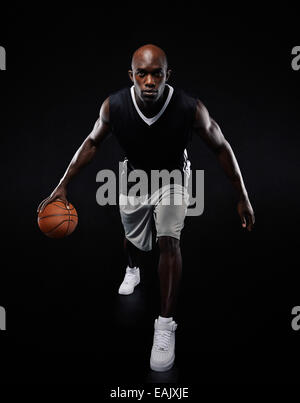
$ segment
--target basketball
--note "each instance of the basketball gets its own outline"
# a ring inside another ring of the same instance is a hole
[[[75,208],[70,202],[68,206],[64,201],[55,200],[47,205],[43,211],[38,214],[38,224],[41,231],[47,236],[51,238],[62,238],[67,236],[71,234],[75,229],[77,225],[78,221],[78,216]]]

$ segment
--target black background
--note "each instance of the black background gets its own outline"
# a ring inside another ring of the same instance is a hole
[[[3,28],[0,45],[7,49],[7,70],[0,72],[1,98],[1,192],[2,256],[0,290],[0,304],[7,310],[7,331],[1,333],[3,379],[8,382],[41,383],[96,383],[107,397],[110,388],[125,385],[149,385],[153,382],[172,382],[190,386],[190,393],[197,396],[197,385],[207,383],[227,384],[287,383],[298,382],[299,334],[291,329],[291,309],[300,303],[298,266],[299,186],[299,96],[300,72],[291,69],[291,49],[300,43],[297,26],[291,15],[231,14],[221,14],[173,7],[165,14],[151,6],[142,5],[135,10],[95,8],[46,9],[10,8],[2,17],[7,24]],[[166,51],[172,73],[170,84],[184,89],[202,100],[230,143],[238,159],[257,220],[255,229],[251,234],[242,229],[236,210],[236,198],[232,187],[213,155],[198,138],[194,138],[188,149],[193,169],[205,169],[205,211],[200,217],[187,217],[182,235],[183,277],[177,316],[176,349],[176,367],[168,375],[157,375],[149,370],[149,360],[153,334],[153,321],[160,311],[157,272],[158,250],[142,255],[142,283],[131,297],[120,297],[117,292],[126,265],[122,249],[123,231],[117,206],[98,207],[95,198],[97,189],[96,174],[102,168],[117,169],[123,153],[113,137],[108,138],[92,163],[70,184],[68,197],[79,213],[79,226],[71,236],[62,240],[48,239],[38,230],[36,208],[40,201],[51,193],[57,184],[74,153],[91,130],[103,101],[111,92],[130,84],[127,74],[133,50],[146,43],[155,43]]]

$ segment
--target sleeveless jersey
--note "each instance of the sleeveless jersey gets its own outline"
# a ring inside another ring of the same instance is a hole
[[[192,137],[192,128],[195,117],[197,100],[188,95],[182,90],[167,85],[169,89],[166,100],[160,111],[156,116],[149,118],[143,115],[136,102],[134,94],[134,87],[122,89],[114,93],[109,96],[110,116],[110,121],[113,133],[124,151],[131,169],[142,169],[148,173],[153,169],[161,170],[165,169],[170,171],[175,169],[184,170],[187,162],[187,153],[185,149]]]

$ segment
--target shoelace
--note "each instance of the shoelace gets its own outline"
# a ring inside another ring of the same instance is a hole
[[[162,351],[168,350],[170,341],[171,333],[173,332],[166,330],[156,330],[154,336],[154,348],[156,348],[158,350],[164,350]]]
[[[129,284],[131,282],[135,280],[135,274],[131,273],[126,273],[125,275],[124,282],[125,284]]]

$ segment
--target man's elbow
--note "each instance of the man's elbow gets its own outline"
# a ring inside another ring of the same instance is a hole
[[[87,152],[91,152],[95,151],[98,147],[98,145],[94,138],[90,135],[83,141],[82,148]]]
[[[231,149],[231,147],[229,143],[225,138],[223,135],[221,135],[217,142],[214,145],[213,151],[217,154],[219,154],[230,151]]]

